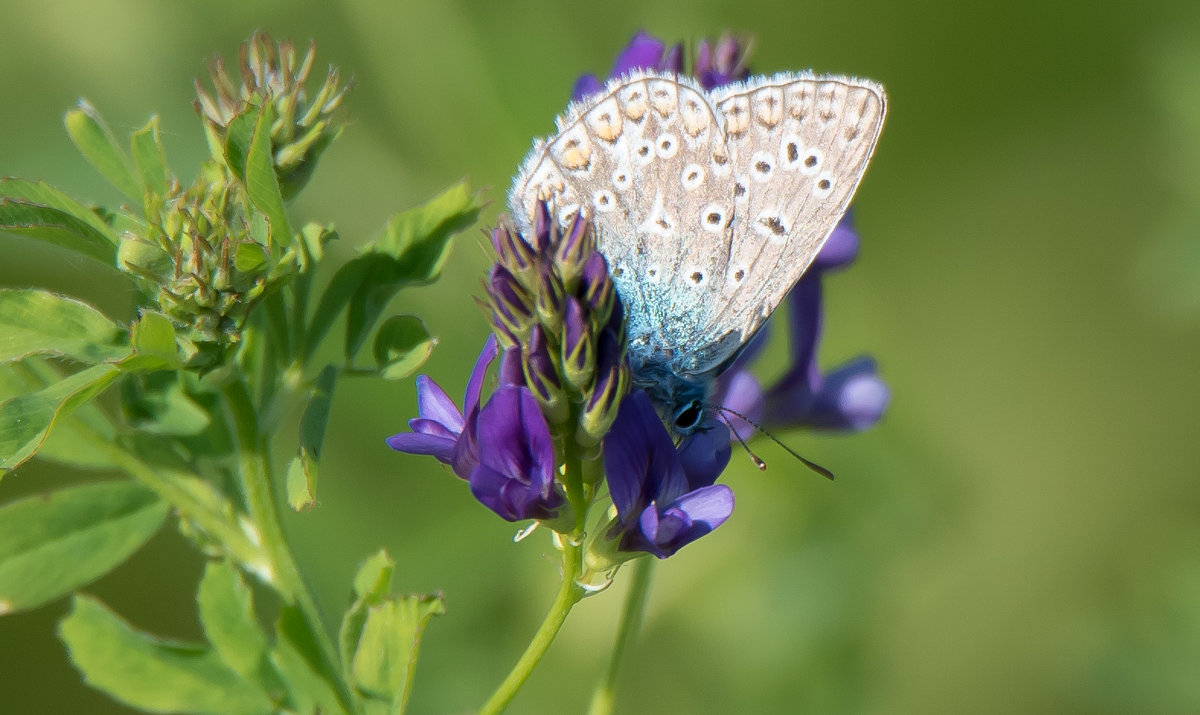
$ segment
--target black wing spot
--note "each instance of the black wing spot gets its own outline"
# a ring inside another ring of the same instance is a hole
[[[817,186],[822,190],[828,190],[832,187],[832,182],[828,179],[822,179],[817,182]]]
[[[692,273],[690,277],[693,282],[699,284],[703,279],[703,274],[698,271]]]
[[[786,231],[786,230],[780,218],[776,216],[760,219],[760,223],[764,225],[773,233],[778,236],[783,235]]]
[[[793,163],[797,161],[798,157],[798,147],[795,142],[791,142],[787,144],[787,155],[789,163]]]
[[[804,162],[805,166],[811,168],[815,166],[818,162],[816,155],[809,155]]]

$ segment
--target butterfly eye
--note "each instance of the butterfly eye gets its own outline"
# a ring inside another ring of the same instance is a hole
[[[699,424],[702,414],[702,408],[699,402],[692,401],[676,412],[674,420],[674,427],[681,431],[689,431],[695,428]]]

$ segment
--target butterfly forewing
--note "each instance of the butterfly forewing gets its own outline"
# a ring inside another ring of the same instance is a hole
[[[521,229],[528,230],[538,201],[550,200],[562,221],[581,208],[594,218],[598,240],[625,306],[632,349],[682,375],[701,375],[717,369],[757,330],[807,268],[848,206],[876,143],[886,107],[881,87],[865,80],[792,74],[746,80],[708,93],[689,80],[643,71],[609,83],[601,93],[573,105],[558,120],[558,134],[536,145],[523,164],[508,200]]]

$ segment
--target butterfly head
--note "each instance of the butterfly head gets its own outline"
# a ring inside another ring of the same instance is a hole
[[[706,377],[695,377],[682,375],[674,371],[666,364],[650,361],[639,361],[633,352],[631,360],[633,368],[633,388],[645,391],[661,417],[673,433],[680,436],[686,436],[696,431],[703,421],[706,401],[713,381]]]

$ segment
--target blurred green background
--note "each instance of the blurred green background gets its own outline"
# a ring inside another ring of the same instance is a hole
[[[785,441],[840,475],[836,484],[816,478],[766,440],[754,445],[771,467],[763,474],[737,455],[724,480],[737,490],[738,508],[728,525],[659,566],[643,631],[624,668],[618,706],[623,713],[1200,712],[1200,83],[1200,5],[1194,1],[958,3],[712,1],[680,3],[410,2],[123,2],[4,3],[0,51],[0,174],[45,179],[81,198],[109,204],[119,200],[74,150],[62,129],[61,114],[83,95],[122,136],[159,112],[172,167],[187,180],[205,151],[190,89],[211,54],[229,56],[254,29],[319,44],[319,59],[355,76],[347,129],[293,208],[296,218],[336,222],[347,254],[395,213],[465,176],[492,201],[481,227],[494,221],[512,173],[534,136],[547,133],[580,71],[603,72],[637,28],[684,41],[730,28],[755,35],[757,72],[804,68],[873,77],[889,91],[889,122],[855,205],[864,248],[854,268],[829,278],[825,365],[869,351],[894,393],[882,425],[859,436],[784,434]],[[477,706],[512,665],[551,601],[558,572],[543,535],[513,545],[514,529],[471,500],[463,484],[429,460],[391,453],[382,442],[416,412],[412,384],[345,383],[338,389],[316,509],[286,522],[331,621],[345,605],[354,568],[381,545],[398,559],[397,591],[445,591],[450,611],[427,631],[411,713],[463,713]],[[65,602],[0,621],[0,713],[125,712],[79,682],[54,633]],[[184,639],[200,637],[192,599],[202,559],[169,527],[132,561],[88,588],[141,628]],[[425,369],[457,395],[487,329],[473,301],[488,259],[476,230],[463,237],[440,284],[402,294],[395,309],[420,314],[442,341]],[[511,712],[581,712],[609,649],[624,589],[620,578],[612,590],[581,604]],[[0,283],[70,290],[127,319],[131,307],[118,279],[85,262],[8,235],[0,237]],[[36,461],[3,481],[0,501],[97,475],[69,474]]]

